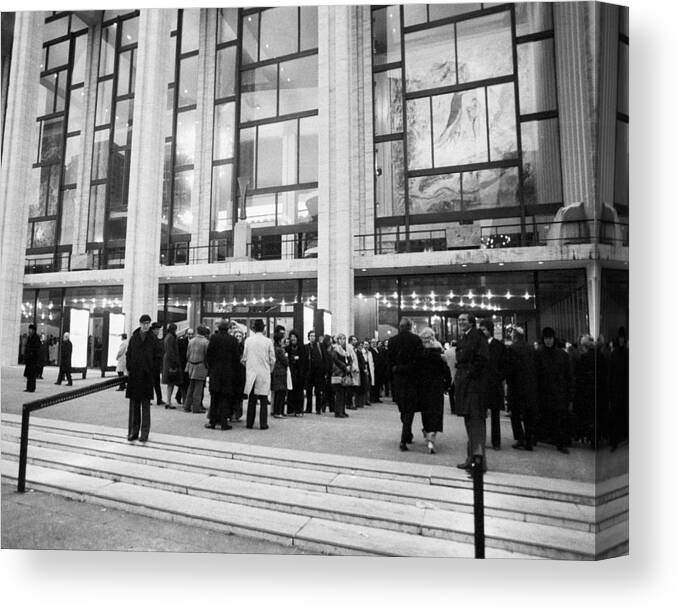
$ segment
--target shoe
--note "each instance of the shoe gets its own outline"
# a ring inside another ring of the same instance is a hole
[[[138,435],[128,435],[127,440],[129,441],[127,442],[131,442],[139,439]]]
[[[492,449],[497,451],[501,449],[500,445],[494,445],[493,444]]]
[[[124,391],[124,389],[122,388],[117,388],[116,391]]]
[[[427,447],[429,454],[434,454],[436,453],[435,449],[434,444],[431,440],[427,441]]]
[[[165,409],[174,410],[176,409],[176,406],[172,404],[166,403],[165,405]]]
[[[222,425],[221,428],[222,431],[231,430],[232,428],[232,426],[228,424],[224,425]]]
[[[373,402],[377,403],[381,403],[384,401],[377,399],[377,400]]]
[[[261,431],[262,430],[266,430],[269,429],[269,426],[267,425],[265,426],[260,426]]]
[[[533,447],[531,445],[527,445],[524,447],[526,451],[533,451]]]
[[[207,412],[207,410],[203,407],[202,407],[196,412],[202,414],[203,414]]]
[[[470,471],[471,469],[471,464],[468,462],[465,462],[457,464],[457,468],[466,470]]]
[[[185,408],[185,406],[182,410],[185,412],[186,412],[190,413],[191,411],[191,409],[189,408]]]
[[[73,383],[68,383],[67,386],[73,386]]]
[[[286,418],[287,416],[287,414],[283,413],[279,415],[281,416],[279,417]]]
[[[148,437],[140,437],[139,440],[139,442],[145,443],[146,441],[147,443]]]
[[[208,423],[203,426],[208,429],[213,429],[215,428],[215,424]]]
[[[408,451],[409,449],[407,446],[407,444],[403,442],[400,442],[399,447],[400,451]]]
[[[277,414],[273,414],[272,417],[278,419],[282,417],[281,415]]]
[[[566,447],[557,447],[557,450],[562,453],[564,454],[568,454],[570,453],[568,448]]]
[[[161,400],[157,402],[158,407],[159,406],[162,406],[166,404],[164,401]]]
[[[250,425],[246,425],[247,430],[248,429],[252,429],[254,427]]]
[[[61,385],[61,382],[55,382],[55,385]]]
[[[513,449],[522,450],[526,449],[526,447],[524,443],[520,442],[516,442],[516,443],[512,445],[512,447]]]

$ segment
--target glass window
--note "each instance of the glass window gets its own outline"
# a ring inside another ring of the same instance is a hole
[[[432,167],[431,142],[431,131],[430,98],[420,98],[422,99],[411,100],[407,102],[407,134],[408,156],[408,169],[422,169]]]
[[[375,168],[376,184],[376,216],[381,217],[387,217],[405,214],[405,183],[404,150],[403,141],[397,141],[385,142],[376,144]]]
[[[180,61],[179,84],[178,90],[179,94],[178,106],[182,107],[196,104],[197,100],[198,60],[198,56],[191,56]]]
[[[125,95],[131,92],[130,80],[130,71],[134,70],[134,49],[119,54],[117,89],[117,96]]]
[[[280,80],[279,102],[280,106],[279,111],[280,115],[300,112],[317,108],[317,91],[318,81],[317,64],[318,60],[316,55],[281,63],[279,68]]]
[[[36,248],[55,246],[55,238],[56,220],[49,220],[51,221],[34,222],[33,239],[33,247]]]
[[[48,42],[57,38],[60,38],[68,33],[69,23],[69,19],[68,15],[64,15],[64,16],[54,20],[45,23],[43,31],[43,42]]]
[[[489,87],[487,89],[489,127],[490,161],[497,161],[518,158],[516,125],[515,98],[513,82]]]
[[[616,140],[615,175],[614,202],[625,206],[629,206],[629,150],[628,123],[621,121],[617,121]]]
[[[177,115],[176,132],[176,151],[175,166],[191,165],[194,163],[195,147],[196,125],[196,110],[182,112]]]
[[[360,338],[370,338],[378,336],[379,340],[384,341],[398,334],[397,277],[381,278],[356,277],[354,281],[354,328],[356,336]],[[377,293],[382,298],[375,298]]]
[[[297,182],[297,120],[262,125],[258,129],[258,138],[257,147],[258,151],[257,166],[257,188],[293,184]]]
[[[629,36],[629,7],[625,6],[618,6],[617,8],[619,12],[619,30],[621,35]]]
[[[279,224],[293,224],[311,222],[317,222],[318,210],[318,193],[317,189],[311,189],[300,191],[289,191],[279,194],[278,209]]]
[[[254,195],[247,198],[247,220],[260,226],[274,226],[276,223],[276,195],[274,194]]]
[[[562,193],[560,163],[560,151],[557,118],[548,120],[528,122],[521,125],[521,137],[523,153],[523,200],[525,205],[547,203],[557,203],[562,202]]]
[[[181,54],[198,49],[200,15],[200,11],[199,7],[194,9],[183,9],[181,41]]]
[[[122,100],[117,102],[116,107],[115,127],[114,136],[114,143],[119,146],[123,147],[131,144],[133,111],[133,99]]]
[[[126,230],[127,220],[126,216],[116,216],[110,218],[107,224],[107,240],[124,240],[126,237]],[[115,255],[109,254],[112,259]],[[109,264],[111,262],[109,258]]]
[[[40,148],[40,156],[39,161],[43,163],[52,163],[61,161],[63,141],[63,132],[64,120],[62,116],[57,118],[49,119],[42,121],[42,128]]]
[[[64,71],[59,72],[56,81],[57,88],[56,88],[55,111],[60,112],[65,110],[66,93],[67,75],[67,70],[62,70]]]
[[[317,10],[317,6],[301,6],[300,11],[301,11],[300,38],[300,51],[303,51],[316,48],[318,47],[318,31]]]
[[[70,40],[65,40],[65,41],[52,45],[47,48],[48,56],[47,70],[50,70],[54,68],[68,64],[70,45]]]
[[[127,206],[127,202],[130,170],[130,150],[122,150],[114,147],[111,153],[110,163],[109,186],[109,205],[110,209],[119,211],[126,210]]]
[[[174,179],[173,223],[173,233],[190,233],[192,228],[192,208],[191,210],[192,201],[194,172],[190,170],[176,173]]]
[[[98,83],[95,122],[95,126],[105,125],[111,123],[111,104],[113,79],[109,79]]]
[[[232,164],[213,166],[212,179],[212,197],[211,230],[220,232],[232,229],[233,202],[232,191]]]
[[[252,128],[244,129],[240,129],[239,170],[238,176],[247,177],[251,188],[255,183],[254,176],[254,169],[256,165],[256,151],[255,140],[256,128]]]
[[[451,166],[488,161],[485,92],[483,88],[432,97],[434,161],[436,167]]]
[[[74,219],[74,210],[78,192],[77,189],[68,189],[63,191],[62,198],[61,218],[59,244],[64,245],[72,244],[73,239]]]
[[[557,109],[555,73],[554,44],[553,38],[533,42],[521,44],[517,46],[520,105],[521,114],[529,114]]]
[[[462,175],[463,209],[470,210],[485,208],[510,207],[519,205],[518,190],[519,185],[518,168],[500,168],[498,169],[483,170],[472,172],[467,172]]]
[[[215,106],[214,150],[213,155],[213,159],[217,160],[230,158],[233,157],[235,112],[235,103],[231,102]]]
[[[40,83],[38,107],[38,116],[50,114],[55,111],[55,100],[58,84],[58,74],[54,74],[46,75],[40,79]]]
[[[397,69],[374,74],[374,108],[375,136],[402,132],[402,122],[403,98],[401,71]]]
[[[163,128],[163,131],[165,138],[172,137],[173,133],[174,104],[174,98],[175,90],[173,87],[167,89],[166,105],[165,116]]]
[[[233,7],[223,8],[218,9],[217,32],[217,43],[223,43],[232,41],[237,39],[237,31],[238,9]]]
[[[93,151],[92,174],[92,180],[96,180],[105,179],[108,174],[109,142],[109,132],[108,128],[103,130],[95,131]]]
[[[82,116],[85,97],[85,93],[84,86],[70,91],[70,95],[68,116],[67,131],[70,133],[81,130]]]
[[[242,47],[242,65],[258,61],[258,37],[259,13],[254,13],[243,18]]]
[[[299,183],[317,182],[318,178],[318,116],[314,116],[300,119],[299,149]]]
[[[460,174],[441,174],[441,175],[417,177],[409,179],[409,214],[429,214],[461,211],[461,189]]]
[[[64,184],[77,184],[78,172],[80,163],[81,151],[81,138],[79,134],[68,138],[66,142],[64,165],[63,167],[64,173]]]
[[[235,91],[236,55],[236,47],[232,46],[218,50],[216,58],[216,83],[215,98],[218,99],[234,95]]]
[[[372,11],[373,61],[373,66],[400,61],[401,57],[400,34],[400,6],[390,6]]]
[[[588,331],[588,305],[585,270],[581,269],[569,270],[539,271],[537,277],[540,322],[542,327],[549,326],[554,328],[557,337],[574,343],[579,335]]]
[[[128,19],[122,22],[122,32],[121,45],[125,46],[137,43],[138,41],[138,32],[139,20],[136,16],[135,18]]]
[[[115,23],[102,29],[101,40],[101,45],[99,63],[99,77],[106,76],[112,74],[114,70],[115,52],[117,27]]]
[[[71,73],[71,86],[78,84],[83,83],[85,78],[85,68],[87,44],[87,35],[80,35],[75,40],[75,46],[73,66]]]
[[[623,42],[619,44],[618,73],[617,110],[619,112],[628,116],[629,112],[629,48],[627,44]]]
[[[297,52],[298,36],[298,8],[285,6],[264,10],[261,14],[261,35],[259,54],[260,61]]]
[[[433,21],[446,18],[481,9],[480,3],[463,3],[461,4],[429,4],[429,21]]]
[[[455,44],[454,37],[454,23],[411,33],[405,35],[405,64],[406,86],[408,92],[456,84]]]
[[[200,314],[201,305],[200,301],[201,289],[201,284],[197,283],[193,284],[173,284],[167,285],[168,305],[167,311],[163,312],[163,318],[166,323],[173,323],[177,325],[177,335],[183,334],[189,327],[194,329],[201,323]],[[160,285],[159,295],[161,302],[161,308],[164,308],[164,303],[165,285]]]
[[[37,207],[31,210],[31,216],[48,216],[56,214],[58,202],[59,186],[59,170],[58,166],[41,167],[40,184],[40,199]]]
[[[521,2],[515,4],[516,35],[521,36],[549,30],[553,29],[552,18],[552,4],[547,2]]]
[[[246,122],[276,115],[277,81],[278,65],[272,65],[243,72],[241,90],[241,121]]]
[[[88,26],[77,14],[73,13],[71,15],[71,21],[70,32],[72,33],[87,29]]]
[[[106,184],[100,185],[93,185],[90,190],[89,220],[88,223],[88,242],[103,242],[103,229],[105,208],[106,188]]]
[[[458,77],[460,83],[469,82],[512,74],[513,70],[513,60],[510,13],[508,11],[463,21],[457,23],[457,45]]]
[[[427,22],[427,4],[403,4],[404,12],[404,25],[405,27]]]

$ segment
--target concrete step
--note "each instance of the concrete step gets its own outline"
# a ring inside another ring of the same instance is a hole
[[[63,469],[88,476],[162,489],[169,491],[269,509],[279,512],[319,517],[325,519],[423,535],[473,544],[473,515],[422,505],[401,504],[392,500],[367,499],[336,495],[331,492],[310,491],[248,481],[240,481],[196,472],[192,473],[153,466],[36,447],[31,455],[30,468],[35,464],[56,469]],[[486,546],[536,556],[565,559],[592,559],[596,537],[591,534],[560,528],[485,516]],[[5,458],[18,456],[18,446],[3,441],[2,450]]]
[[[42,431],[38,428],[31,433],[31,448],[49,447],[72,451],[87,455],[110,457],[121,460],[161,466],[189,472],[202,472],[232,479],[240,479],[325,492],[358,498],[384,500],[404,504],[469,513],[473,513],[473,497],[470,480],[465,479],[465,489],[436,486],[425,483],[354,475],[304,468],[292,468],[257,462],[242,461],[234,458],[228,459],[159,448],[150,445],[130,444],[115,437],[105,441]],[[522,496],[512,496],[505,493],[487,492],[485,496],[486,515],[514,520],[592,532],[597,530],[595,507]],[[619,501],[614,510],[608,509],[607,523],[613,524],[628,514],[627,498]],[[2,436],[13,443],[18,441],[18,429],[5,429]],[[34,456],[32,448],[28,456]],[[11,449],[2,450],[11,454]]]
[[[265,539],[313,552],[332,554],[422,557],[473,557],[475,548],[471,544],[299,515],[190,495],[182,493],[121,482],[30,464],[27,470],[27,485],[31,488],[150,516],[208,528],[218,531]],[[0,469],[3,479],[11,482],[16,480],[16,463],[2,458]],[[522,554],[488,547],[485,554],[489,558],[528,558]]]

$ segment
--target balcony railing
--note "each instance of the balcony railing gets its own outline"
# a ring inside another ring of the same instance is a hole
[[[299,233],[301,234],[273,235],[259,235],[252,236],[252,242],[247,244],[247,256],[255,260],[279,260],[313,258],[317,258],[317,233]]]
[[[212,240],[210,245],[202,246],[189,246],[188,243],[182,243],[174,244],[168,247],[161,248],[160,255],[160,264],[170,266],[184,265],[221,262],[233,257],[233,242],[231,238],[225,239]]]
[[[30,274],[49,273],[63,271],[69,271],[71,264],[71,252],[61,252],[56,255],[40,256],[27,256],[25,263],[24,274]]]
[[[580,220],[578,221],[561,221],[495,224],[486,226],[456,224],[437,229],[407,231],[403,228],[369,234],[356,235],[355,252],[360,255],[456,250],[559,245],[586,244],[596,241],[601,244],[628,246],[628,223],[605,221]],[[597,241],[592,238],[597,232]]]

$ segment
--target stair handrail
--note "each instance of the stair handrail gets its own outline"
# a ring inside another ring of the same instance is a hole
[[[17,491],[21,493],[25,493],[26,466],[27,460],[28,438],[30,418],[30,413],[47,407],[91,394],[116,386],[127,383],[129,377],[125,376],[116,376],[105,381],[60,393],[40,399],[25,403],[22,406],[21,434],[20,443],[19,469],[18,478]]]

